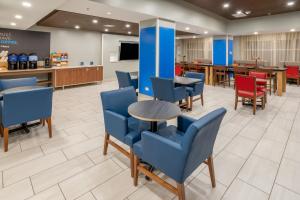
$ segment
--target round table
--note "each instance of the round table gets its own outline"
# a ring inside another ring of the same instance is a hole
[[[172,103],[164,101],[154,100],[149,100],[145,101],[142,101],[136,102],[132,104],[128,107],[128,113],[132,116],[143,121],[147,121],[151,123],[151,131],[156,133],[157,129],[157,123],[160,121],[164,121],[172,119],[178,117],[181,113],[181,112],[180,108],[176,105]]]
[[[23,91],[36,89],[41,88],[45,88],[42,86],[21,86],[19,87],[15,87],[3,90],[0,92],[0,100],[4,99],[3,98],[3,95],[6,93],[14,92]]]

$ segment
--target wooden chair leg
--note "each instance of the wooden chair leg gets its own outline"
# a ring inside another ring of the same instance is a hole
[[[134,186],[137,186],[138,184],[138,180],[139,170],[138,172],[139,158],[136,156],[134,156]]]
[[[193,97],[191,95],[190,99],[190,103],[189,108],[192,112],[193,104]]]
[[[134,177],[134,155],[133,150],[134,149],[130,148],[130,163],[131,173],[131,177]]]
[[[4,140],[4,152],[7,152],[8,150],[8,139],[9,129],[8,128],[4,128],[3,130]]]
[[[177,183],[178,197],[179,200],[185,200],[185,192],[184,183],[180,184],[182,183]]]
[[[237,109],[238,101],[238,96],[236,94],[235,99],[235,111]]]
[[[42,126],[45,126],[45,120],[44,119],[40,119],[40,124],[41,122]]]
[[[202,107],[204,105],[204,101],[203,92],[201,95],[201,101]]]
[[[46,119],[48,126],[49,139],[50,138],[52,138],[52,126],[51,117],[50,117]]]
[[[103,154],[103,155],[107,155],[108,145],[108,141],[110,137],[111,136],[107,133],[105,133],[104,143]]]
[[[213,160],[212,156],[210,156],[207,161],[208,166],[211,180],[212,187],[215,188],[216,186],[215,176],[214,167]]]
[[[3,136],[3,127],[4,126],[0,125],[0,133],[1,139]]]
[[[257,114],[256,113],[256,98],[254,98],[253,101],[253,115]]]

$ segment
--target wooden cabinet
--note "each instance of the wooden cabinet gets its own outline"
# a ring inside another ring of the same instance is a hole
[[[63,87],[67,86],[84,84],[102,81],[103,79],[103,70],[102,66],[94,66],[92,67],[69,67],[71,68],[66,67],[61,69],[56,69],[55,74],[55,81],[56,79],[55,87]]]

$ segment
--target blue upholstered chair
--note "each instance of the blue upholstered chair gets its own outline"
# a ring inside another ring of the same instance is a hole
[[[119,88],[129,87],[131,86],[135,88],[136,89],[138,89],[138,79],[131,79],[130,73],[128,72],[116,71],[116,75],[118,80]]]
[[[171,79],[164,78],[152,77],[151,79],[153,91],[154,98],[160,100],[166,101],[169,102],[174,103],[179,101],[181,104],[182,100],[183,100],[188,98],[188,94],[186,91],[185,87],[175,87],[174,81]]]
[[[128,107],[133,103],[137,102],[137,97],[135,91],[133,87],[129,87],[116,90],[103,92],[100,94],[101,96],[103,111],[105,127],[105,136],[103,154],[105,155],[107,154],[108,144],[110,144],[120,151],[126,156],[130,158],[132,173],[133,177],[133,153],[132,148],[134,143],[140,140],[141,136],[140,133],[145,130],[150,130],[150,123],[141,121],[130,116],[128,112]],[[130,147],[130,152],[128,152],[123,148],[111,140],[110,139],[110,135]],[[162,128],[166,126],[165,122],[158,124],[159,128]]]
[[[28,77],[30,78],[25,78],[9,79],[1,79],[0,82],[0,89],[1,91],[4,90],[16,87],[29,86],[35,86],[37,83],[37,78],[35,77]]]
[[[169,190],[179,196],[180,200],[185,200],[184,187],[184,182],[191,173],[198,168],[201,163],[207,164],[209,169],[212,185],[212,187],[215,187],[215,182],[213,162],[213,148],[218,131],[222,120],[226,112],[225,108],[220,108],[197,120],[184,116],[178,117],[177,123],[178,123],[177,127],[173,126],[169,126],[160,130],[156,133],[154,133],[147,131],[142,132],[140,141],[134,144],[133,151],[134,149],[134,185],[137,186],[138,177],[138,173],[141,172],[145,174],[150,178],[156,181]],[[139,163],[140,159],[150,164],[155,168],[159,170],[177,182],[177,187],[173,186],[169,183],[163,180]]]
[[[201,103],[203,107],[204,102],[203,97],[203,93],[204,85],[205,75],[204,73],[190,72],[186,72],[185,75],[185,77],[197,79],[203,80],[201,82],[191,85],[187,87],[186,88],[186,89],[189,94],[190,101],[189,99],[190,105],[190,110],[192,107],[193,101],[200,99],[201,99]],[[192,98],[198,95],[200,95],[200,98],[196,99],[194,99]]]
[[[39,88],[35,89],[13,92],[8,92],[3,94],[3,101],[0,102],[1,130],[1,136],[4,136],[4,151],[6,152],[8,149],[8,139],[9,127],[15,125],[33,121],[36,120],[43,119],[47,121],[48,125],[49,137],[52,137],[51,121],[52,109],[52,102],[53,88]]]

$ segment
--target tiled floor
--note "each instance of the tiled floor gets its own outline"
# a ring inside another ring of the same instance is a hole
[[[99,97],[99,92],[117,88],[116,82],[105,82],[101,84],[58,90],[54,94],[53,121],[53,138],[49,140],[46,127],[35,127],[30,134],[16,133],[9,138],[9,153],[4,153],[1,138],[0,161],[0,200],[41,200],[45,199],[50,200],[76,199],[81,200],[156,200],[163,199],[167,200],[176,199],[174,195],[155,183],[146,181],[141,177],[139,187],[133,187],[128,166],[129,162],[125,157],[111,147],[107,156],[102,155],[104,128],[101,107]],[[186,196],[188,200],[220,200],[300,200],[300,88],[288,85],[287,92],[283,97],[269,96],[267,105],[265,110],[258,110],[257,115],[253,117],[251,108],[239,106],[237,111],[233,110],[234,92],[232,88],[226,88],[205,86],[205,107],[200,106],[200,102],[194,103],[194,111],[185,114],[198,118],[218,107],[225,107],[228,111],[221,127],[214,150],[217,185],[216,189],[211,188],[207,169],[203,164],[190,176],[187,182]]]

